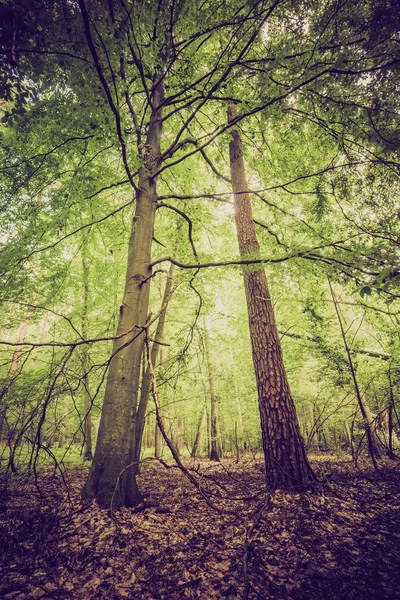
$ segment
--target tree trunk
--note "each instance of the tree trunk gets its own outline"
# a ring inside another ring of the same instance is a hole
[[[160,458],[162,457],[163,445],[163,439],[161,431],[158,424],[157,417],[155,421],[154,440],[154,454],[155,458]],[[163,417],[162,412],[162,408],[160,405],[159,416],[159,417],[161,421]]]
[[[208,409],[206,409],[206,415],[207,435],[207,455],[210,456],[211,450],[211,433],[210,418],[210,414]]]
[[[153,447],[154,439],[152,426],[152,422],[150,418],[150,415],[148,415],[145,420],[145,424],[146,438],[141,438],[146,440],[145,445],[145,449],[148,449]]]
[[[91,417],[92,401],[89,388],[89,378],[88,374],[89,366],[89,358],[87,345],[84,345],[82,355],[83,385],[83,405],[84,417],[83,426],[84,460],[90,461],[93,459],[92,448],[92,428]],[[89,290],[89,270],[87,260],[87,246],[88,234],[86,234],[83,240],[82,247],[82,263],[83,285],[83,299],[82,322],[82,334],[85,340],[88,338],[88,312]]]
[[[288,488],[310,483],[315,478],[308,461],[300,431],[294,404],[290,391],[284,366],[281,347],[265,273],[263,269],[246,267],[243,271],[248,313],[252,352],[257,384],[263,445],[266,468],[267,489]],[[238,130],[231,130],[233,139],[230,143],[230,164],[235,207],[235,216],[240,255],[244,257],[259,257],[259,245],[257,240],[246,176],[240,134]],[[236,117],[235,108],[231,107],[228,111],[229,123]]]
[[[171,424],[170,436],[171,442],[175,449],[177,455],[180,457],[182,453],[183,443],[184,428],[182,419],[178,417],[175,417]]]
[[[142,378],[140,397],[135,420],[135,434],[133,459],[135,472],[139,473],[140,456],[141,452],[143,434],[148,400],[151,389],[151,379],[148,365]],[[171,264],[167,278],[164,291],[160,315],[158,321],[151,352],[151,361],[155,367],[157,360],[160,346],[159,342],[162,341],[164,327],[167,307],[171,292],[173,281],[173,277],[174,265]]]
[[[1,412],[0,413],[0,443],[3,438],[4,426],[7,422],[7,408],[6,397],[9,391],[12,386],[17,375],[18,364],[23,353],[23,350],[21,346],[16,346],[12,358],[7,378],[7,381],[0,393]],[[25,321],[20,325],[17,343],[19,344],[24,342],[30,323],[31,313],[28,311],[25,315]],[[10,429],[7,433],[12,437]],[[7,441],[11,444],[11,438]]]
[[[346,436],[353,460],[354,460],[354,445],[352,432],[349,426],[347,419],[345,419],[344,424],[346,435]]]
[[[204,426],[204,422],[207,416],[206,409],[205,405],[199,417],[197,425],[195,438],[191,452],[191,457],[194,458],[197,456],[199,449],[201,445]]]
[[[394,429],[393,420],[393,416],[394,398],[392,381],[391,374],[390,370],[388,371],[389,389],[389,403],[387,408],[387,412],[386,416],[387,420],[388,444],[388,457],[392,460],[396,459],[395,452],[394,454],[393,447]]]
[[[375,470],[378,471],[378,465],[376,459],[380,457],[379,450],[374,438],[375,438],[371,425],[372,416],[368,408],[364,403],[357,379],[355,367],[351,355],[349,346],[347,341],[345,328],[339,310],[338,303],[331,284],[329,280],[328,281],[334,306],[338,321],[347,358],[356,396],[362,417],[368,445],[368,451],[372,461]]]
[[[219,432],[218,427],[218,398],[215,392],[214,377],[210,357],[208,333],[206,326],[205,325],[204,334],[204,340],[205,356],[207,365],[209,388],[210,404],[211,408],[210,413],[210,451],[209,458],[213,461],[220,461],[220,452],[218,446],[218,436]]]
[[[136,208],[129,242],[125,291],[120,309],[117,333],[110,362],[103,406],[93,464],[83,491],[84,497],[95,498],[100,506],[117,508],[123,506],[131,506],[139,504],[142,500],[132,465],[134,450],[135,418],[142,351],[144,342],[144,327],[146,323],[149,300],[151,251],[157,198],[156,193],[156,182],[153,176],[159,165],[163,92],[162,78],[153,89],[152,102],[153,106],[145,145],[146,153],[144,157],[145,163],[140,169],[136,197]]]
[[[235,440],[236,454],[237,462],[239,462],[240,455],[243,449],[244,437],[243,417],[242,412],[239,390],[236,378],[235,377],[234,382],[235,393],[237,416],[237,420],[235,420]],[[231,347],[230,349],[230,353],[232,364],[236,363],[234,357]]]
[[[387,452],[386,448],[380,439],[377,432],[377,421],[374,417],[368,405],[364,401],[364,407],[367,418],[369,425],[373,447],[374,449],[374,453],[377,459],[381,459]]]
[[[238,432],[238,426],[237,421],[235,421],[234,428],[235,449],[236,457],[236,463],[238,464],[240,460],[240,450]]]

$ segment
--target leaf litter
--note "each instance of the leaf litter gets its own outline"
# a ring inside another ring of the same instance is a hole
[[[317,458],[312,463],[321,483],[302,491],[265,493],[263,465],[247,458],[237,464],[231,459],[216,464],[206,460],[186,461],[185,466],[192,469],[216,507],[212,508],[177,468],[153,462],[144,464],[139,482],[146,504],[135,509],[125,508],[115,513],[101,509],[95,503],[85,503],[79,498],[87,469],[64,470],[63,479],[53,471],[44,471],[34,480],[21,475],[3,483],[0,499],[0,562],[2,570],[0,597],[10,600],[47,599],[119,599],[162,600],[227,598],[232,600],[255,599],[297,600],[342,599],[355,600],[400,598],[400,470],[398,461],[382,461],[379,473],[375,474],[367,462],[355,469],[352,462]]]

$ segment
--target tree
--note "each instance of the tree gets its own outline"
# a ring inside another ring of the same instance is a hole
[[[243,272],[254,366],[256,375],[266,471],[268,489],[274,490],[281,487],[295,487],[312,482],[315,478],[308,462],[300,432],[294,403],[289,388],[270,294],[264,269],[246,267]],[[259,258],[259,246],[256,234],[246,176],[240,134],[237,129],[232,129],[231,134],[233,138],[229,145],[232,183],[235,206],[235,216],[240,256]],[[231,123],[236,117],[235,109],[229,108],[228,118]]]
[[[149,298],[149,277],[156,205],[156,181],[155,174],[160,165],[162,108],[164,97],[164,87],[162,73],[164,65],[161,61],[160,70],[154,74],[152,92],[152,107],[145,144],[144,166],[140,167],[136,198],[136,205],[129,245],[126,284],[120,311],[116,340],[110,362],[97,443],[92,468],[83,492],[85,496],[95,497],[101,506],[137,505],[142,499],[138,488],[132,464],[134,460],[134,438],[135,434],[134,419],[136,411],[141,359],[144,342],[144,328],[147,318]],[[80,4],[88,43],[92,47],[89,16],[82,0]]]
[[[220,462],[221,454],[218,443],[220,438],[219,424],[218,405],[219,404],[217,395],[215,389],[213,366],[210,357],[210,351],[209,332],[206,321],[204,323],[204,351],[207,374],[210,403],[210,452],[209,456],[210,460]]]
[[[134,468],[139,473],[139,467],[141,450],[143,434],[149,395],[151,390],[151,381],[149,367],[147,366],[143,374],[141,381],[140,398],[135,418],[134,452],[133,456]],[[166,313],[171,293],[173,290],[173,279],[174,267],[172,264],[168,272],[160,311],[162,311],[158,318],[157,325],[153,341],[151,352],[151,363],[155,365],[158,357],[160,345],[162,342]]]
[[[83,407],[84,413],[83,424],[84,446],[84,458],[90,461],[93,459],[92,446],[92,421],[91,417],[92,409],[92,401],[90,395],[88,371],[89,371],[89,358],[86,346],[84,348],[82,354],[83,386],[84,403]],[[82,264],[83,286],[83,298],[82,321],[82,335],[86,340],[88,337],[88,312],[89,290],[89,269],[87,252],[88,240],[86,235],[82,242]]]

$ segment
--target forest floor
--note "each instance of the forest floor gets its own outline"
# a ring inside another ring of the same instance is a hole
[[[147,505],[138,510],[124,509],[110,514],[93,503],[82,504],[79,493],[88,469],[67,469],[63,477],[47,468],[33,481],[16,475],[2,491],[0,509],[0,562],[3,573],[0,583],[0,597],[8,600],[51,599],[91,600],[96,599],[174,600],[181,599],[294,599],[298,600],[341,599],[400,599],[400,461],[383,461],[377,475],[366,460],[356,470],[352,462],[329,457],[314,458],[312,464],[320,479],[320,484],[302,492],[265,494],[262,463],[246,458],[238,464],[228,459],[216,464],[205,460],[184,462],[210,494],[214,508],[208,505],[203,497],[176,467],[167,468],[156,462],[146,462],[139,480]]]

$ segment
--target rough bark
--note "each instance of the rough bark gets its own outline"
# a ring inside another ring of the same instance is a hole
[[[271,490],[294,487],[309,483],[315,479],[307,458],[284,366],[281,347],[265,273],[261,268],[244,268],[243,272],[253,359],[257,384],[264,456],[265,456],[267,486]],[[231,130],[233,139],[230,143],[230,160],[232,184],[234,194],[235,216],[240,256],[259,256],[259,245],[257,240],[246,176],[240,134],[238,130]],[[235,108],[230,108],[228,112],[229,123],[235,116]]]
[[[151,390],[151,379],[148,365],[143,375],[141,385],[140,398],[135,419],[135,434],[133,460],[135,472],[139,473],[139,467],[144,427],[148,400]],[[159,352],[160,344],[162,340],[168,302],[170,297],[173,281],[173,277],[174,265],[171,265],[169,271],[164,291],[160,315],[158,320],[151,351],[151,360],[153,365],[156,365]]]
[[[162,79],[155,86],[152,100],[153,108],[148,128],[145,147],[147,152],[144,157],[145,163],[140,169],[136,197],[136,208],[129,242],[125,290],[120,308],[117,336],[110,361],[105,393],[94,459],[83,493],[84,497],[95,498],[100,506],[117,508],[124,505],[130,506],[139,504],[142,500],[132,464],[134,437],[134,419],[136,411],[141,359],[144,341],[144,328],[146,323],[149,300],[151,250],[156,206],[156,182],[153,174],[159,166],[163,90]]]

